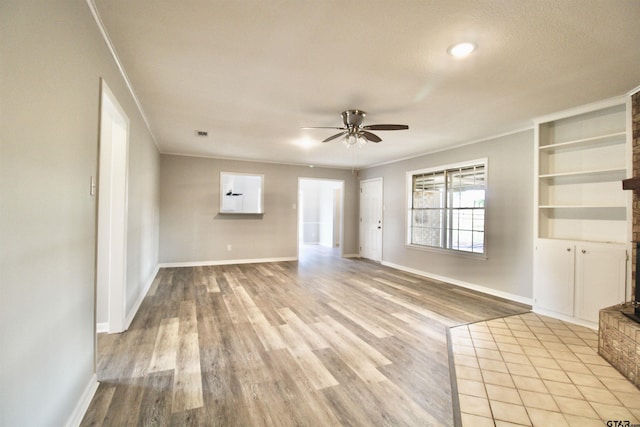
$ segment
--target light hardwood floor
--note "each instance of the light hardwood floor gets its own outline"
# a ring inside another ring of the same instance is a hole
[[[161,269],[128,332],[98,337],[98,376],[100,385],[81,425],[294,426],[453,425],[454,421],[446,330],[450,326],[526,312],[530,307],[439,282],[432,281],[363,260],[337,258],[333,252],[309,247],[298,262]]]

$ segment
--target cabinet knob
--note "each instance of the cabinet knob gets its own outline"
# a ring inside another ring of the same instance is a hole
[[[581,252],[584,254],[586,254],[586,250],[582,249]]]
[[[566,249],[568,253],[569,252],[571,251],[571,248],[568,248]]]

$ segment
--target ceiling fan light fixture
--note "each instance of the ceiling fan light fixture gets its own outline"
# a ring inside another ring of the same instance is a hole
[[[353,145],[357,143],[357,136],[353,134],[349,134],[343,139],[343,143],[347,149],[348,149]]]
[[[468,42],[461,42],[463,43],[458,43],[449,47],[447,51],[451,56],[458,58],[463,58],[467,56],[473,52],[477,47],[476,43]]]
[[[303,129],[335,129],[341,131],[323,140],[322,143],[329,142],[340,138],[344,146],[349,149],[352,145],[364,146],[368,142],[378,143],[383,140],[371,131],[405,130],[409,129],[409,125],[391,124],[383,124],[363,125],[363,120],[366,115],[364,111],[355,109],[342,112],[343,127],[308,127]]]
[[[361,136],[357,137],[356,138],[358,145],[359,148],[363,147],[367,142],[367,139]]]

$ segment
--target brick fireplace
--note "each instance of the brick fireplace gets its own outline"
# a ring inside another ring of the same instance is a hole
[[[640,388],[640,324],[622,313],[639,313],[631,302],[601,310],[599,318],[599,338],[598,351],[600,355],[606,359],[619,371]],[[633,239],[636,243],[640,242],[640,92],[636,92],[632,97],[633,179],[625,180],[623,188],[633,190],[632,225]],[[638,266],[638,243],[633,247],[632,264],[632,296],[631,301],[639,301],[637,276]]]

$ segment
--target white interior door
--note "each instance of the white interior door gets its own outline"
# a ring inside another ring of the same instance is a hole
[[[100,129],[98,200],[97,272],[96,289],[96,328],[98,332],[118,333],[125,330],[126,307],[125,298],[126,268],[126,221],[127,199],[127,169],[129,122],[128,118],[103,80],[102,85]]]
[[[361,181],[360,188],[360,256],[378,262],[382,261],[382,238],[383,216],[383,182],[382,178]]]

